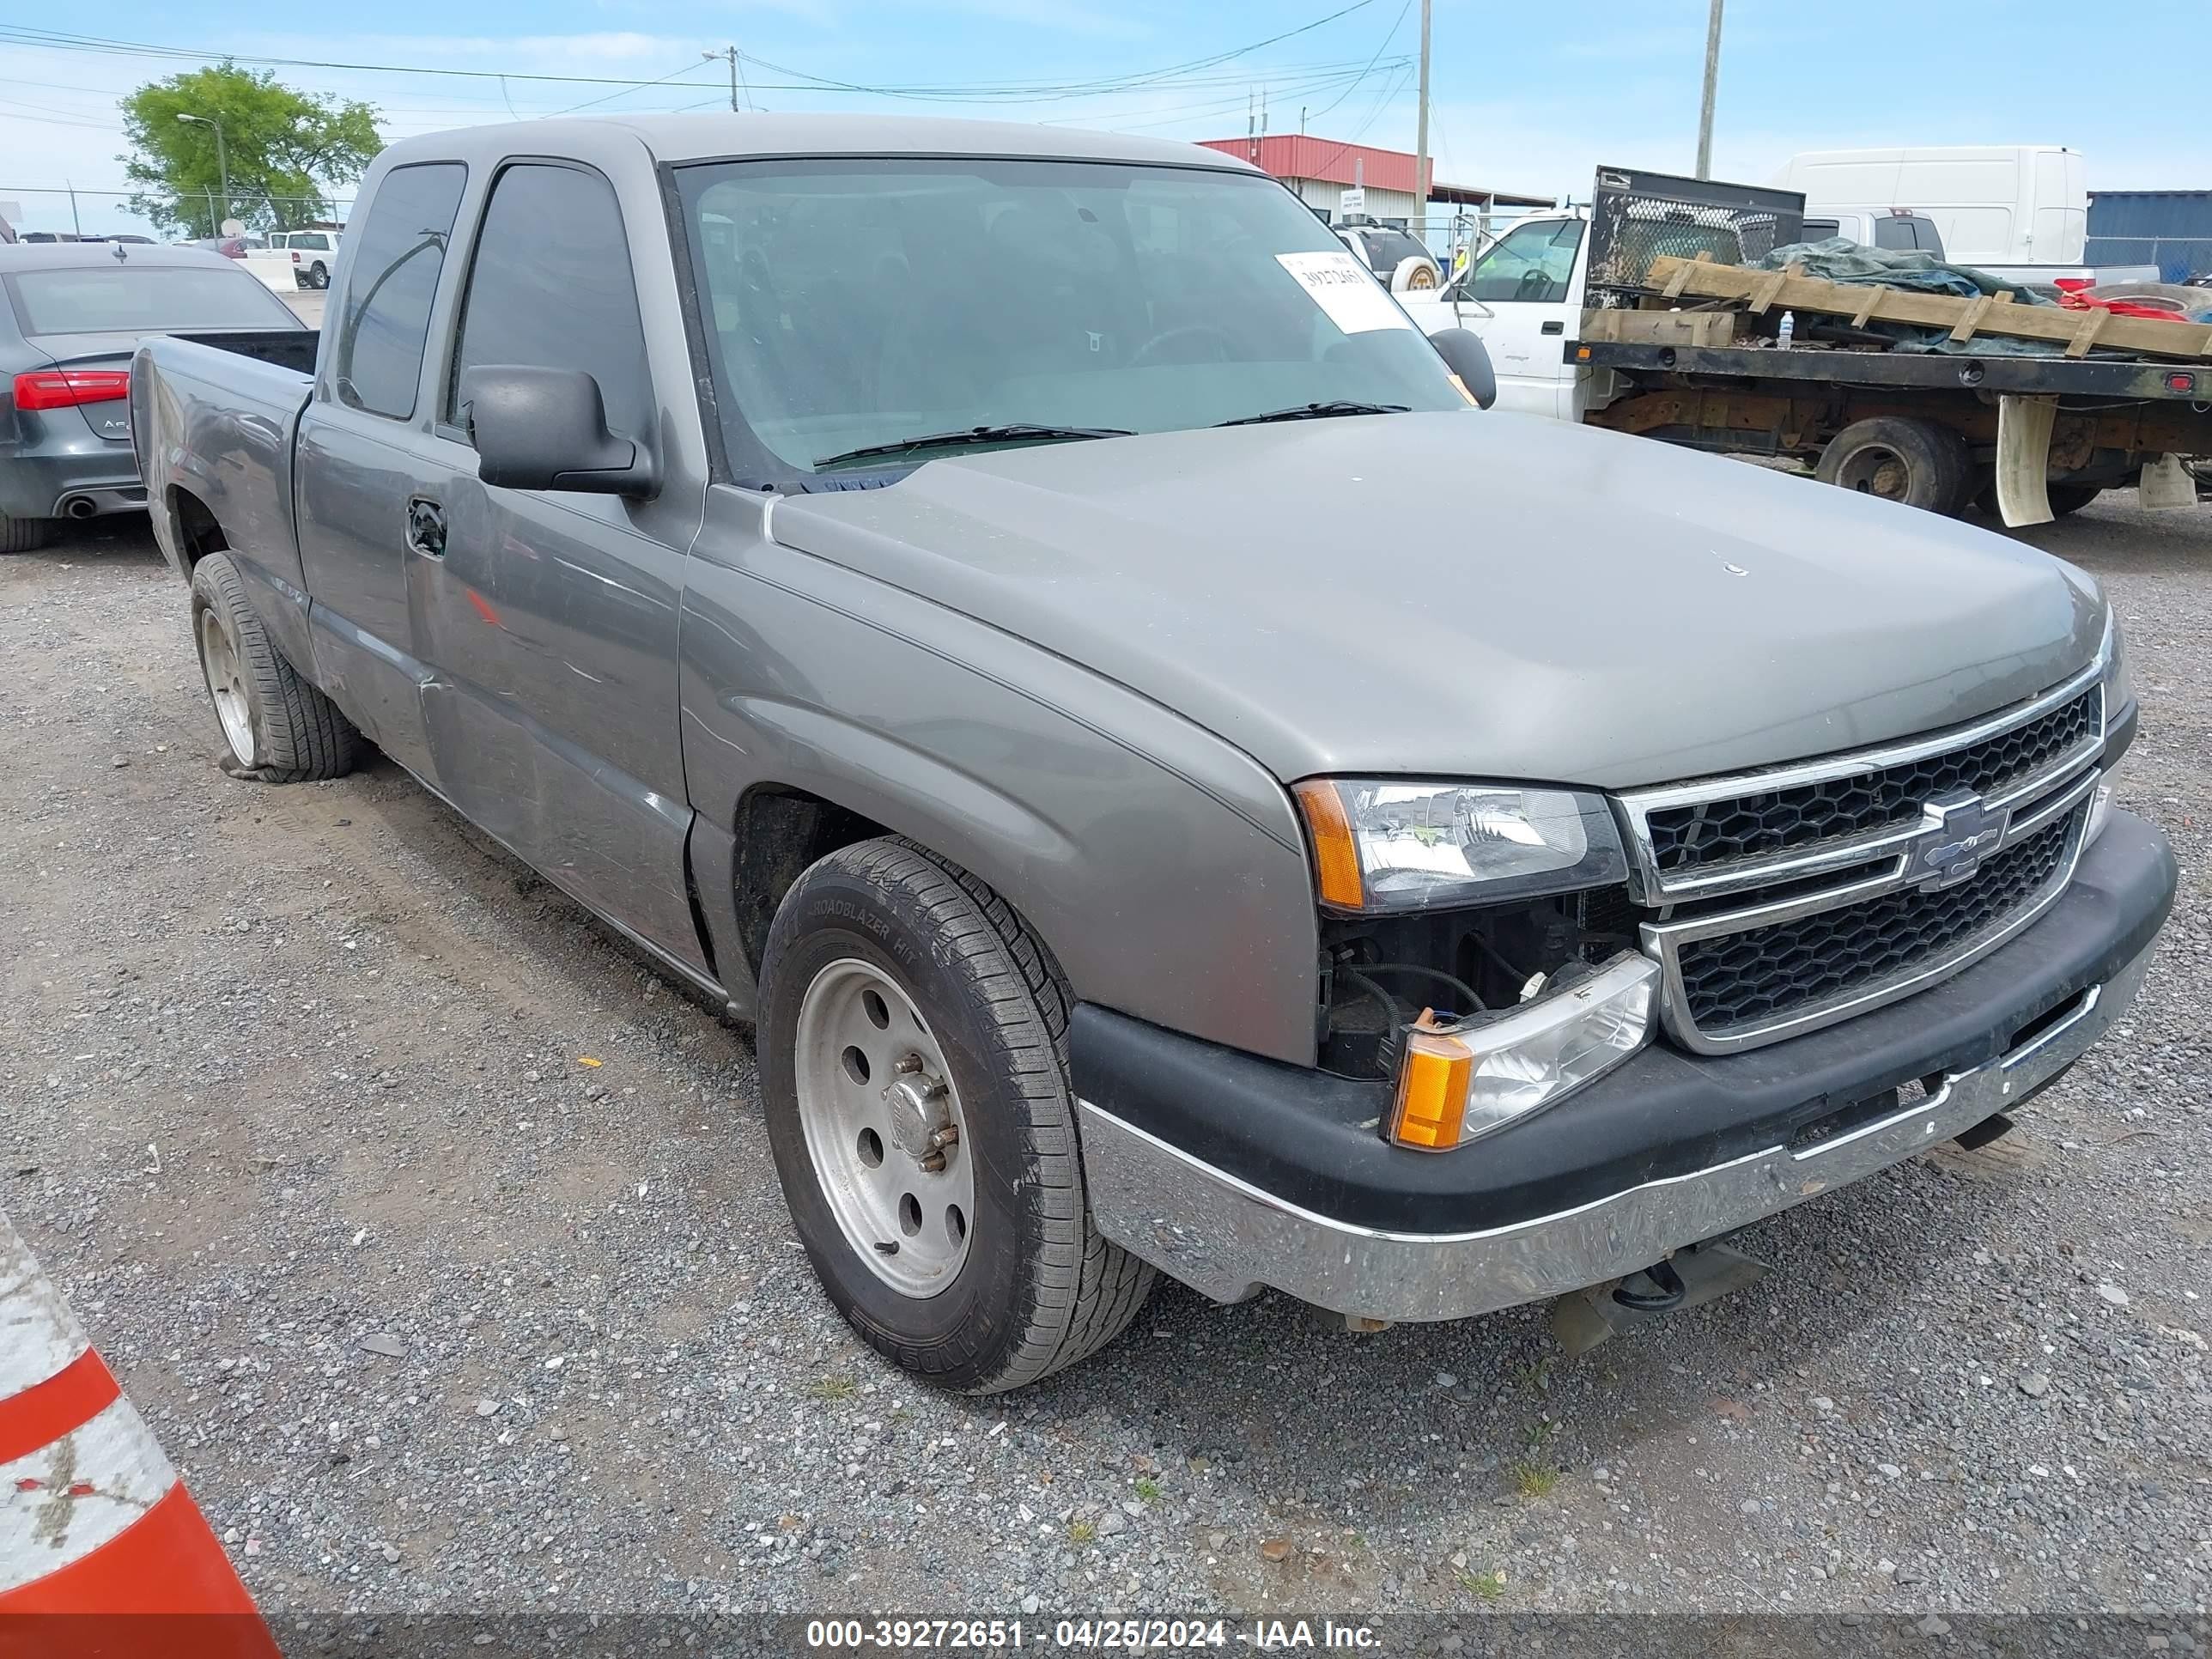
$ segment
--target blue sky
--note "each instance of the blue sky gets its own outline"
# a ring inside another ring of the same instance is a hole
[[[480,71],[509,79],[278,67],[292,85],[373,101],[390,137],[583,105],[610,112],[716,105],[727,70],[699,55],[733,41],[744,55],[748,101],[772,109],[886,110],[997,116],[1197,138],[1243,133],[1248,97],[1266,93],[1271,131],[1296,130],[1302,106],[1316,134],[1411,149],[1419,0],[483,0],[468,9],[418,0],[246,8],[198,0],[113,0],[93,11],[16,6],[0,32],[0,198],[21,202],[30,226],[67,228],[68,198],[33,189],[76,184],[86,229],[132,228],[112,192],[122,184],[117,94],[189,64],[118,49],[52,50],[12,39],[23,28],[95,31],[101,40],[246,56]],[[2212,152],[2186,71],[2212,38],[2206,0],[2139,0],[2122,15],[2061,0],[1856,0],[1849,7],[1729,0],[1714,163],[1720,176],[1758,182],[1796,149],[1899,143],[2062,143],[2087,153],[2091,188],[2212,187]],[[1705,29],[1705,0],[1596,7],[1435,0],[1432,143],[1440,179],[1510,190],[1583,195],[1596,162],[1689,170]],[[1297,28],[1352,5],[1346,15],[1204,68],[1161,73]],[[532,74],[654,82],[641,88],[524,79]],[[836,92],[822,81],[930,94]],[[2169,50],[2180,77],[2156,84]],[[1042,89],[1118,83],[1076,96]]]

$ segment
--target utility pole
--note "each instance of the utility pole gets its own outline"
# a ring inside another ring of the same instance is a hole
[[[82,226],[78,210],[78,201],[72,180],[65,179],[65,185],[68,189],[71,207],[73,228],[80,240],[82,240]]]
[[[1704,65],[1703,86],[1698,135],[1695,176],[1701,179],[1711,178],[1711,157],[1724,0],[1710,0],[1709,21]]]
[[[1429,122],[1431,92],[1431,46],[1432,0],[1421,0],[1421,15],[1416,160],[1413,217],[1421,228],[1415,234],[1425,245],[1428,212],[1430,155]]]
[[[216,132],[219,175],[222,187],[222,218],[214,228],[214,234],[222,234],[221,223],[231,216],[231,198],[224,131],[219,121],[210,118],[179,112],[176,118],[179,122],[210,125]]]
[[[720,51],[711,51],[702,53],[704,60],[726,59],[729,67],[730,106],[732,112],[740,112],[738,58],[738,49],[732,44]]]

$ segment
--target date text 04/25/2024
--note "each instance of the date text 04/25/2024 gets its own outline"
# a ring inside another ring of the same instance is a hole
[[[1377,1633],[1368,1626],[1303,1620],[1267,1620],[1237,1625],[1223,1620],[1109,1619],[1058,1620],[1048,1625],[998,1619],[870,1620],[850,1618],[808,1620],[806,1643],[814,1650],[937,1650],[992,1652],[1034,1647],[1135,1652],[1243,1647],[1266,1651],[1310,1649],[1376,1651],[1381,1645]]]

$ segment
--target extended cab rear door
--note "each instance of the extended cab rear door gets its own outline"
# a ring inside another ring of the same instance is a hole
[[[312,399],[301,419],[295,455],[297,526],[319,678],[378,746],[419,775],[441,785],[428,745],[421,691],[429,672],[416,652],[406,585],[406,510],[430,447],[430,406],[422,393],[426,349],[469,169],[460,160],[393,167],[374,183],[329,327],[332,331]]]
[[[612,137],[568,144],[571,155],[503,157],[489,167],[469,246],[455,249],[457,295],[427,392],[434,417],[409,502],[405,580],[414,650],[432,672],[423,696],[428,741],[440,787],[462,810],[562,887],[693,969],[706,969],[687,885],[685,852],[692,817],[684,775],[678,713],[678,629],[685,556],[703,514],[704,473],[678,464],[674,428],[696,429],[697,407],[653,179],[635,140]],[[663,467],[663,484],[652,498],[488,486],[482,482],[460,382],[479,365],[582,369],[598,382],[610,430],[645,445]],[[647,336],[640,288],[648,283],[666,322],[657,362]],[[600,149],[605,162],[635,164],[628,210],[606,172],[586,159]]]

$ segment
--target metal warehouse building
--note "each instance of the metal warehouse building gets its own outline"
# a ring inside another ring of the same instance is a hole
[[[2086,260],[2092,264],[2158,264],[2163,279],[2172,283],[2212,273],[2212,190],[2094,191],[2090,193]]]

